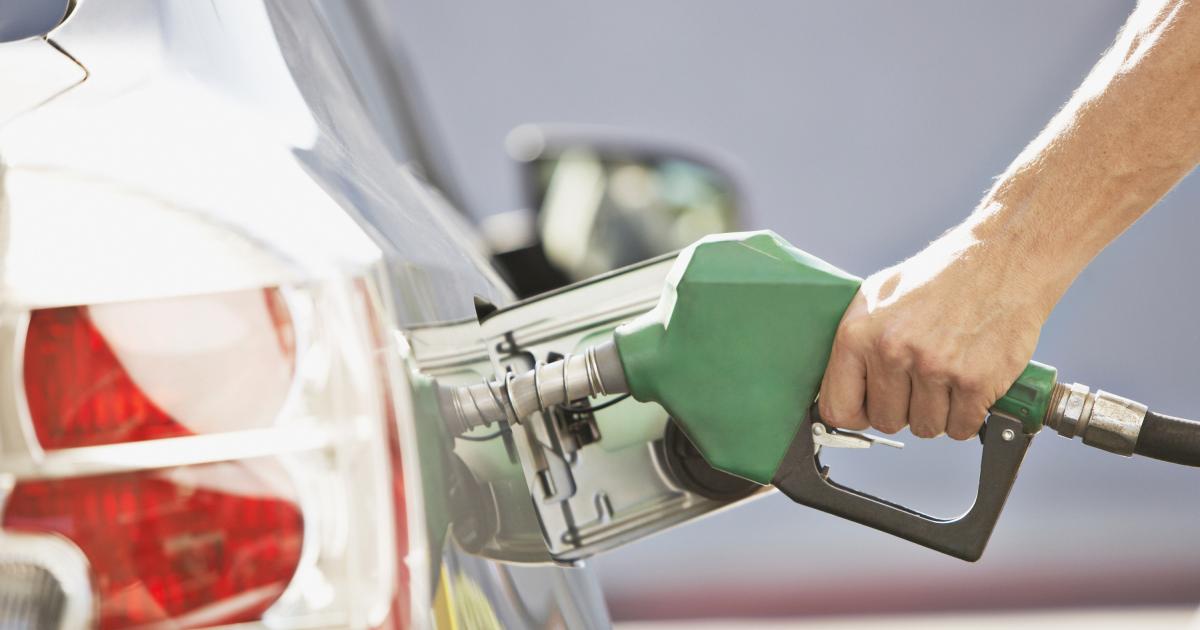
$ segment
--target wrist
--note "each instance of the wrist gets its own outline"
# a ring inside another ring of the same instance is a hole
[[[965,223],[951,231],[947,236],[963,244],[962,259],[982,282],[990,283],[1005,300],[1045,319],[1077,276],[1087,265],[1098,250],[1092,250],[1087,243],[1071,237],[1079,232],[1056,219],[1050,210],[1033,198],[992,193],[988,195]]]

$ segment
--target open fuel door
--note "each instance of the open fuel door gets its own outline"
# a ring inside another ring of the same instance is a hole
[[[760,485],[711,469],[659,406],[623,397],[580,401],[534,414],[515,426],[497,422],[454,439],[453,453],[468,478],[461,493],[475,498],[465,509],[477,512],[454,522],[455,535],[461,544],[483,555],[526,561],[549,558],[563,563],[581,559],[698,517],[764,491]],[[407,341],[420,370],[447,385],[471,384],[530,369],[539,361],[547,362],[582,350],[607,336],[615,327],[654,307],[675,257],[668,256],[641,263],[496,310],[481,307],[480,321],[410,331]],[[531,499],[536,528],[526,522]],[[485,523],[465,533],[459,522],[478,524]]]

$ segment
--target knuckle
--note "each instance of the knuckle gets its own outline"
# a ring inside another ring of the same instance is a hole
[[[958,371],[953,374],[951,381],[954,388],[964,392],[973,393],[977,393],[981,392],[986,388],[987,376],[979,372],[967,370],[968,371]]]
[[[858,343],[853,340],[847,340],[847,338],[838,336],[833,338],[833,348],[829,348],[829,360],[830,364],[838,364],[838,362],[849,360],[858,355]]]
[[[951,362],[945,354],[938,351],[918,348],[913,350],[912,365],[912,371],[921,378],[934,382],[941,383],[947,380],[951,371]]]
[[[841,322],[835,338],[835,347],[840,344],[848,348],[861,348],[868,336],[867,319],[859,317],[849,317]]]
[[[895,367],[906,367],[910,356],[910,347],[907,341],[896,333],[885,333],[878,336],[875,341],[875,350],[878,356],[888,365]]]

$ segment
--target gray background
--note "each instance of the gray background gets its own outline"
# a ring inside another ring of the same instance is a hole
[[[769,227],[811,252],[862,276],[905,257],[965,215],[996,176],[1059,107],[1112,40],[1133,4],[1125,0],[969,2],[650,2],[624,0],[595,3],[400,3],[386,12],[397,53],[406,55],[420,78],[434,130],[443,137],[469,212],[479,216],[519,206],[515,169],[502,148],[506,132],[525,121],[603,124],[698,144],[733,161],[747,192],[747,228]],[[1046,434],[1037,439],[984,560],[976,565],[961,563],[771,496],[596,559],[616,616],[751,614],[1128,603],[1200,599],[1200,547],[1191,540],[1200,509],[1195,472],[1144,460],[1122,460]],[[1036,358],[1059,367],[1064,378],[1118,391],[1169,413],[1200,415],[1195,309],[1200,183],[1193,176],[1100,257],[1077,281],[1045,327]],[[832,461],[837,479],[948,515],[970,504],[979,448],[941,441],[911,444],[905,451],[856,453]]]

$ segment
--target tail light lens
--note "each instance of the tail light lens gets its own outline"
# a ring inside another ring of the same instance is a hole
[[[28,456],[6,501],[0,496],[2,532],[65,538],[87,558],[97,627],[194,627],[261,620],[274,627],[373,626],[386,619],[396,600],[398,538],[395,496],[403,482],[389,424],[388,391],[377,353],[385,338],[364,283],[330,281],[300,288],[260,290],[142,302],[33,310],[25,328],[21,374],[28,415],[23,420]],[[0,626],[10,611],[0,610]]]
[[[7,528],[30,531],[52,531],[71,539],[91,562],[100,606],[100,628],[123,628],[164,621],[222,623],[258,619],[283,592],[298,566],[303,538],[303,518],[294,497],[276,496],[254,469],[278,465],[273,462],[253,461],[77,478],[34,481],[18,484],[9,500],[4,523]],[[212,480],[238,478],[238,488],[226,488]]]
[[[295,359],[294,328],[280,291],[271,289],[180,299],[85,307],[79,306],[33,311],[26,336],[23,371],[28,408],[40,447],[48,450],[182,436],[271,425],[281,408],[292,380]]]

